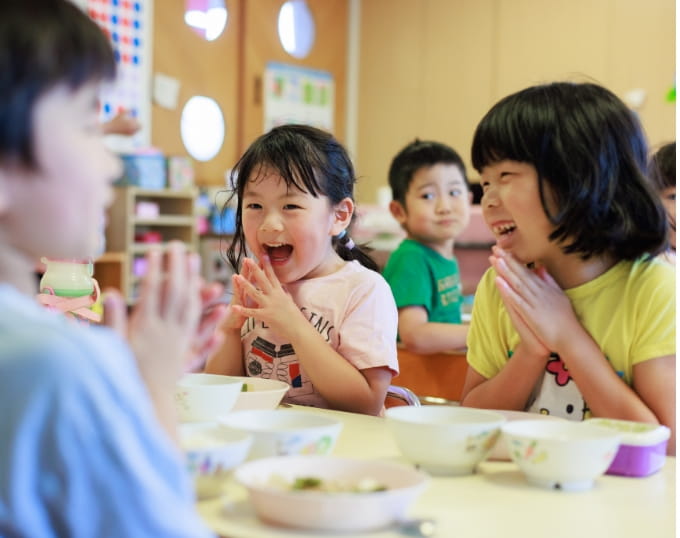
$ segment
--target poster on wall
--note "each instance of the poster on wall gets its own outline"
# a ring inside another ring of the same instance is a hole
[[[274,62],[269,62],[266,67],[264,81],[264,133],[278,125],[289,123],[295,123],[311,125],[332,132],[334,125],[334,83],[333,76],[329,72]]]
[[[124,110],[139,120],[141,128],[133,137],[107,136],[107,142],[114,151],[129,152],[138,147],[145,147],[150,145],[151,112],[150,108],[151,46],[152,33],[151,28],[153,0],[72,0],[100,26],[111,42],[117,64],[117,74],[115,82],[104,85],[100,94],[100,118],[103,123]]]

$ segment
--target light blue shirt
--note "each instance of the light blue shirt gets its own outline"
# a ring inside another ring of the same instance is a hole
[[[180,455],[155,420],[153,408],[128,346],[109,329],[79,325],[60,314],[50,312],[7,285],[0,285],[0,536],[97,538],[110,537],[196,537],[211,536],[195,512],[192,488]]]

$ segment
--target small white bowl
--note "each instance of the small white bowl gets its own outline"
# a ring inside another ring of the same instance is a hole
[[[279,380],[256,377],[234,377],[234,379],[240,379],[243,383],[243,388],[237,399],[232,411],[243,410],[268,409],[275,409],[286,394],[290,387],[287,383]]]
[[[194,481],[197,498],[202,499],[215,496],[220,494],[223,482],[230,470],[244,461],[252,444],[253,436],[244,432],[231,431],[219,424],[210,422],[202,423],[187,423],[179,425],[180,443],[184,453],[187,469]]]
[[[239,378],[214,374],[198,373],[185,374],[176,384],[175,399],[180,421],[189,422],[212,421],[223,415],[232,409],[241,391],[243,383]]]
[[[506,420],[502,415],[488,410],[454,406],[401,406],[386,409],[386,418],[401,453],[411,462],[419,465],[431,474],[440,475],[460,475],[472,473],[478,463],[484,459],[495,443],[500,433],[500,427]]]
[[[508,422],[520,420],[542,420],[563,421],[568,420],[558,416],[512,410],[492,410],[504,416]],[[494,460],[509,461],[512,459],[508,449],[506,437],[502,432],[499,438],[487,457],[488,460]]]
[[[320,531],[353,533],[369,531],[387,527],[404,518],[405,512],[415,499],[424,489],[428,480],[427,476],[411,467],[393,462],[340,458],[324,456],[290,456],[263,459],[241,465],[234,472],[235,479],[247,488],[257,516],[266,523],[293,528]],[[342,483],[341,490],[368,479],[385,487],[384,491],[360,492],[330,492],[314,490],[291,490],[285,485],[293,483],[295,478],[317,478],[326,483]]]
[[[331,417],[306,412],[287,409],[277,409],[275,410],[249,410],[232,412],[219,419],[222,424],[229,428],[249,433],[255,437],[248,459],[253,459],[276,456],[307,454],[327,455],[333,450],[343,425],[341,421]]]
[[[621,438],[619,432],[583,422],[526,420],[511,422],[503,426],[502,430],[507,442],[512,459],[516,462],[525,475],[529,483],[545,488],[572,491],[586,490],[592,487],[596,478],[605,473],[617,452]]]

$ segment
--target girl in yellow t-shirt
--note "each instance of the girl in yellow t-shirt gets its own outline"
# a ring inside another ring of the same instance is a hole
[[[468,341],[468,372],[462,397],[463,406],[523,410],[553,414],[576,420],[597,416],[664,424],[674,430],[667,451],[675,454],[675,297],[674,267],[653,258],[667,246],[667,217],[647,177],[647,143],[637,118],[616,95],[596,84],[560,82],[528,88],[502,99],[483,117],[474,134],[471,162],[481,175],[483,216],[498,240],[490,260],[492,265],[478,285]]]

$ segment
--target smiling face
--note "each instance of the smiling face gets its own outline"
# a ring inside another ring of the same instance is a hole
[[[279,280],[284,284],[329,274],[339,269],[344,263],[332,247],[332,238],[346,228],[350,221],[353,210],[353,202],[348,198],[333,207],[326,196],[315,197],[294,187],[289,187],[276,170],[261,166],[245,186],[242,201],[242,221],[245,238],[250,251],[259,259],[267,255]]]
[[[512,253],[522,263],[538,262],[544,265],[550,265],[549,261],[564,256],[558,245],[547,238],[555,228],[546,215],[541,203],[537,171],[533,165],[515,161],[505,160],[483,167],[481,174],[481,184],[483,188],[483,196],[481,202],[483,215],[487,225],[496,237],[498,246]]]
[[[64,85],[58,85],[39,98],[33,112],[32,141],[37,167],[34,171],[18,165],[7,165],[0,169],[0,215],[2,223],[0,242],[11,251],[33,260],[43,256],[55,258],[83,258],[93,256],[99,249],[105,210],[112,200],[111,184],[122,172],[120,161],[111,154],[104,144],[98,121],[97,102],[97,84],[86,84],[74,91]]]
[[[470,216],[470,194],[460,168],[453,164],[434,164],[436,165],[420,168],[415,172],[405,197],[405,206],[396,201],[392,202],[390,208],[394,217],[407,232],[408,237],[428,246],[446,257],[452,257],[454,239],[468,224]]]

